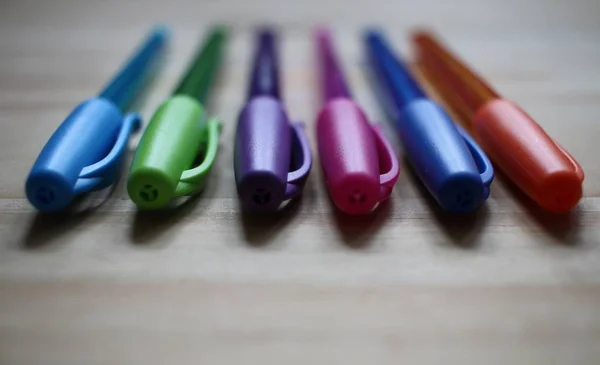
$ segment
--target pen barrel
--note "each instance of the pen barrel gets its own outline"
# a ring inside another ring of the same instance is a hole
[[[276,50],[276,38],[275,33],[271,30],[266,29],[260,32],[257,38],[257,47],[251,76],[250,89],[249,88],[248,100],[261,96],[270,96],[280,100],[279,64],[278,56]]]
[[[406,64],[396,57],[387,43],[384,36],[380,33],[376,31],[368,31],[365,36],[366,49],[369,59],[371,68],[379,86],[385,90],[387,94],[388,102],[385,106],[388,110],[388,114],[393,114],[394,108],[401,108],[414,101],[425,98],[425,94],[416,81]]]
[[[474,116],[473,129],[476,139],[497,166],[523,191],[541,206],[550,211],[559,213],[571,210],[581,199],[584,174],[579,164],[547,134],[539,125],[517,106],[511,102],[499,99],[494,99],[480,108]]]
[[[235,142],[235,174],[238,194],[245,208],[256,211],[269,211],[276,210],[285,199],[287,183],[287,177],[290,167],[292,140],[292,129],[284,109],[279,101],[271,97],[258,97],[253,99],[244,107],[239,116]]]
[[[337,98],[350,98],[350,89],[348,85],[344,74],[337,57],[333,44],[331,33],[328,29],[323,28],[317,30],[315,34],[315,40],[318,59],[322,99],[324,103],[331,101]]]
[[[173,198],[183,172],[191,168],[201,147],[203,130],[207,126],[203,119],[204,110],[201,104],[191,97],[180,95],[171,98],[163,103],[152,117],[141,139],[131,166],[127,187],[130,198],[142,209],[155,209],[163,207]]]
[[[109,100],[116,104],[122,110],[126,110],[144,85],[164,51],[169,38],[169,34],[167,29],[163,27],[157,27],[147,38],[140,47],[115,76],[105,87],[101,92],[100,96]]]
[[[318,147],[326,184],[335,205],[342,211],[349,214],[361,214],[370,212],[380,201],[380,177],[378,151],[374,133],[362,110],[350,99],[338,98],[327,103],[320,112],[317,121],[317,131]]]
[[[117,106],[109,100],[98,98],[86,100],[77,106],[52,135],[42,150],[32,168],[26,182],[26,194],[30,202],[38,209],[42,211],[56,211],[66,208],[71,201],[75,194],[75,186],[84,167],[94,164],[106,156],[111,149],[120,130],[123,122],[123,117]]]
[[[429,99],[421,99],[410,103],[402,109],[396,125],[405,150],[406,155],[415,171],[430,192],[444,209],[456,212],[469,212],[475,210],[487,197],[485,185],[472,154],[463,138],[445,111]]]
[[[187,95],[193,97],[200,103],[205,103],[208,99],[213,88],[218,71],[221,66],[224,53],[225,44],[227,39],[227,30],[223,27],[214,27],[200,46],[196,54],[172,95]]]

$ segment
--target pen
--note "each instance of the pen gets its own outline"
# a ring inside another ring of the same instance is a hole
[[[162,53],[169,38],[166,28],[155,28],[143,44],[101,92],[98,96],[84,101],[78,105],[56,130],[45,145],[34,164],[25,184],[26,195],[31,204],[40,211],[48,212],[66,209],[76,195],[105,188],[113,184],[117,179],[123,164],[129,138],[141,127],[141,117],[134,113],[123,115],[134,99],[140,92]]]
[[[315,33],[318,57],[320,61],[320,74],[323,105],[317,117],[317,137],[320,156],[326,184],[332,199],[337,208],[348,214],[364,214],[370,212],[381,202],[389,197],[399,174],[399,164],[392,148],[378,124],[371,125],[362,109],[352,100],[346,81],[335,56],[330,33],[323,28]]]
[[[195,57],[170,98],[161,104],[151,119],[140,141],[131,166],[127,184],[128,193],[133,202],[141,209],[157,209],[165,207],[173,198],[201,193],[205,186],[205,180],[215,161],[218,148],[221,123],[218,119],[208,119],[203,106],[209,95],[215,76],[220,65],[227,31],[221,27],[214,27],[200,47]],[[201,162],[195,166],[196,157],[201,157]]]
[[[567,212],[577,205],[582,196],[583,170],[571,155],[559,145],[528,115],[514,103],[503,99],[479,76],[469,69],[428,32],[417,32],[412,39],[418,53],[419,62],[434,86],[448,102],[464,119],[470,121],[470,131],[495,164],[524,192],[542,207],[556,213]]]
[[[364,39],[372,70],[378,85],[388,102],[384,104],[388,113],[394,120],[407,157],[416,173],[432,195],[444,209],[455,212],[469,212],[475,210],[489,195],[489,188],[494,176],[492,164],[479,147],[463,129],[453,123],[445,111],[438,105],[426,96],[404,64],[394,56],[383,35],[376,31],[367,31]]]
[[[311,169],[311,153],[308,141],[301,123],[291,123],[281,100],[279,76],[279,63],[276,48],[276,35],[272,29],[264,29],[258,33],[254,62],[250,77],[250,84],[247,101],[239,116],[235,140],[234,164],[237,190],[244,208],[254,211],[275,211],[286,200],[296,197],[301,193],[306,179]]]

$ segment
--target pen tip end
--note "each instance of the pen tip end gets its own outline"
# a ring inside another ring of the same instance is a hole
[[[330,38],[332,33],[330,28],[324,25],[319,25],[315,27],[314,34],[317,39],[323,40],[328,39]]]
[[[261,25],[256,28],[256,35],[259,40],[260,41],[273,42],[276,40],[277,34],[277,28],[271,25]]]
[[[372,25],[365,28],[364,28],[363,34],[366,36],[372,36],[376,35],[381,34],[383,33],[383,29],[381,27],[375,26]]]
[[[363,33],[364,40],[367,42],[373,42],[378,41],[383,42],[384,36],[382,29],[377,27],[372,26],[365,29]]]
[[[163,41],[167,41],[170,37],[171,35],[171,31],[170,27],[165,24],[159,24],[154,27],[153,32],[154,36],[158,37],[159,38]]]
[[[423,27],[418,27],[411,31],[411,37],[413,41],[418,43],[428,39],[430,39],[434,38],[433,32]]]
[[[229,28],[227,25],[223,24],[218,24],[213,27],[214,34],[215,33],[216,33],[223,37],[225,37],[227,34],[229,30]]]

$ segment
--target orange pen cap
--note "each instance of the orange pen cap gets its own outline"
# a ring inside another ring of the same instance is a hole
[[[416,47],[419,65],[434,87],[456,113],[464,120],[470,121],[469,130],[493,162],[524,192],[541,206],[549,211],[559,213],[566,212],[575,207],[581,198],[584,173],[581,167],[573,157],[553,140],[533,119],[514,103],[504,100],[479,76],[453,55],[430,34],[426,32],[418,32],[413,35],[413,41]]]

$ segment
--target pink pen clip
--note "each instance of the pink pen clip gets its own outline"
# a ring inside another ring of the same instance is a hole
[[[399,163],[391,146],[379,125],[369,123],[365,114],[359,106],[351,99],[350,92],[335,56],[329,31],[325,29],[318,29],[315,34],[318,57],[320,61],[320,74],[322,89],[323,106],[317,118],[317,138],[320,157],[327,187],[335,205],[343,212],[355,215],[369,213],[381,202],[389,197],[399,174]]]

